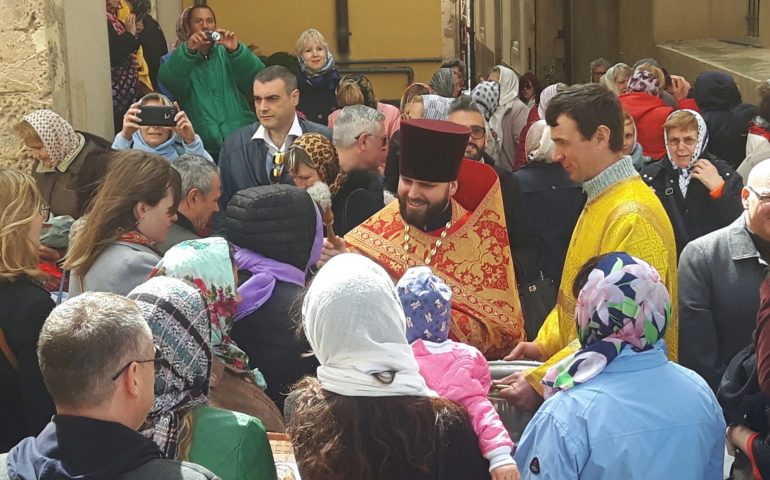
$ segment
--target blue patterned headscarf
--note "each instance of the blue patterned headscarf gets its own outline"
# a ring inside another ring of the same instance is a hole
[[[629,347],[638,352],[649,350],[663,337],[671,312],[670,296],[656,269],[643,261],[624,253],[612,253],[604,256],[590,273],[578,296],[575,309],[578,337],[582,347],[578,352],[556,364],[547,372],[543,381],[546,397],[585,382],[602,372],[619,354],[624,348]]]
[[[450,328],[451,314],[451,290],[444,281],[432,273],[430,267],[423,266],[408,268],[397,284],[397,291],[405,312],[407,328],[406,332],[407,340],[411,343],[419,339],[439,343],[447,340]]]

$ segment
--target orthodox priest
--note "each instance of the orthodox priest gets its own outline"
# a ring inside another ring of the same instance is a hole
[[[485,164],[463,159],[470,133],[467,127],[444,121],[419,119],[401,121],[401,143],[400,176],[396,202],[391,203],[345,236],[346,250],[368,256],[384,267],[396,281],[409,267],[426,264],[452,288],[453,296],[451,335],[453,339],[475,346],[489,359],[499,359],[525,338],[522,315],[510,250],[499,180],[493,169]]]

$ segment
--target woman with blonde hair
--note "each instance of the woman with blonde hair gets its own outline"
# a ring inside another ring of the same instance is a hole
[[[40,282],[44,274],[38,269],[38,252],[40,235],[44,220],[48,215],[48,208],[35,184],[33,177],[18,170],[0,170],[0,204],[3,208],[0,212],[0,313],[0,373],[0,435],[0,451],[7,451],[25,437],[39,434],[55,412],[53,404],[44,384],[37,360],[36,347],[39,334],[45,320],[55,304]]]
[[[128,150],[117,154],[95,198],[82,230],[73,239],[64,267],[72,271],[69,293],[72,297],[84,291],[107,291],[123,295],[147,279],[148,275],[161,257],[154,246],[166,239],[170,225],[176,220],[176,211],[181,194],[181,180],[179,174],[166,159],[158,155],[136,150]]]
[[[308,120],[323,125],[327,124],[329,114],[337,108],[336,90],[341,78],[336,68],[333,56],[323,35],[317,29],[308,29],[301,33],[296,44],[296,54],[301,71],[297,75],[297,83],[300,94],[300,99],[296,109],[303,113]]]

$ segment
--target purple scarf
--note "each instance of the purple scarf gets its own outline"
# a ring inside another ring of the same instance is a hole
[[[316,208],[316,232],[309,259],[304,271],[294,266],[269,258],[245,248],[237,248],[234,255],[238,270],[247,270],[253,275],[238,288],[238,292],[243,299],[238,305],[235,320],[237,321],[257,310],[271,298],[277,280],[304,287],[307,269],[319,261],[324,238],[323,226],[320,214]]]

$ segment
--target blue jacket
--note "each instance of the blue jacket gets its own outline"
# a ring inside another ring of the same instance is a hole
[[[705,381],[695,373],[667,360],[661,342],[656,348],[639,354],[627,348],[597,376],[566,391],[559,392],[545,402],[524,431],[515,455],[523,479],[543,480],[550,479],[632,480],[637,479],[717,480],[723,478],[725,424],[720,407]]]
[[[193,154],[204,158],[209,161],[213,162],[211,155],[205,150],[201,139],[199,135],[195,134],[195,138],[192,143],[186,144],[178,134],[172,132],[171,137],[165,142],[153,148],[147,144],[142,136],[140,131],[136,131],[132,136],[131,140],[125,139],[121,132],[118,132],[112,145],[113,149],[117,150],[134,149],[157,154],[172,162],[180,155],[185,154]]]

